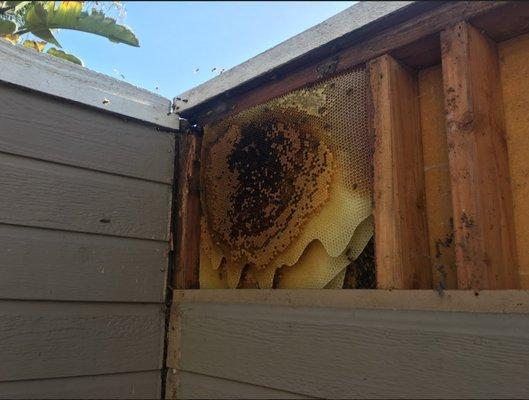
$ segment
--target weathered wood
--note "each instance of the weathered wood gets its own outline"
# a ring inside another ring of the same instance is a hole
[[[508,164],[504,116],[497,51],[495,43],[466,23],[460,23],[441,33],[443,76],[447,117],[447,132],[454,218],[455,242],[458,283],[459,289],[513,289],[519,287],[513,216],[513,207]]]
[[[205,124],[234,113],[238,112],[314,82],[326,77],[328,73],[322,74],[322,70],[339,73],[379,56],[397,51],[401,48],[415,43],[456,23],[487,12],[499,13],[506,2],[472,1],[446,2],[441,6],[420,14],[411,14],[407,20],[396,25],[391,25],[380,32],[353,40],[333,48],[332,44],[327,45],[331,50],[323,56],[315,57],[314,55],[304,63],[300,63],[296,69],[290,68],[284,71],[274,69],[254,83],[251,88],[237,88],[225,93],[218,93],[208,101],[203,102],[205,95],[209,95],[206,85],[214,91],[215,80],[209,81],[200,91],[199,99],[194,99],[192,91],[178,96],[191,102],[179,104],[182,115],[198,123]],[[427,41],[425,50],[431,53],[431,42]],[[223,73],[218,79],[226,79]]]
[[[500,67],[503,99],[504,104],[508,150],[513,196],[515,230],[521,287],[529,290],[529,237],[529,157],[529,135],[527,134],[529,127],[529,33],[499,44]]]
[[[0,222],[4,223],[75,231],[160,240],[167,240],[169,220],[171,192],[170,186],[163,184],[122,177],[5,154],[0,154],[0,186],[2,190],[0,201]]]
[[[450,185],[450,176],[448,160],[448,150],[446,132],[446,121],[442,74],[441,66],[440,65],[421,70],[418,75],[419,99],[420,108],[425,182],[426,208],[431,266],[432,267],[433,287],[440,290],[457,288],[457,279],[453,238],[453,222],[452,199]]]
[[[62,302],[0,301],[0,352],[2,359],[0,366],[0,381],[6,381],[117,373],[124,372],[157,370],[161,368],[164,324],[163,306],[158,304],[92,303]]]
[[[156,130],[153,126],[144,125],[135,121],[127,121],[123,118],[59,100],[54,98],[0,83],[0,119],[2,126],[0,137],[0,151],[75,166],[171,184],[173,179],[174,134]]]
[[[93,107],[102,110],[126,116],[175,130],[179,128],[179,119],[177,115],[170,113],[171,101],[153,93],[127,83],[93,71],[70,62],[20,46],[15,46],[0,38],[0,81],[6,82]]]
[[[179,165],[176,200],[177,207],[175,229],[176,230],[174,247],[176,252],[176,258],[173,287],[179,289],[195,289],[199,287],[199,257],[200,235],[200,196],[199,192],[200,182],[200,153],[202,137],[200,133],[190,128],[179,136]]]
[[[375,252],[377,287],[383,289],[423,289],[431,287],[431,270],[429,261],[428,234],[426,222],[424,176],[417,83],[416,74],[400,64],[390,56],[385,55],[369,63],[372,107],[372,127],[375,136],[374,161],[374,189]]]
[[[11,299],[55,300],[113,302],[163,302],[165,298],[165,283],[168,260],[168,244],[154,241],[122,238],[31,228],[0,224],[0,298]]]
[[[75,377],[53,379],[0,382],[0,399],[93,399],[97,398],[112,399],[154,399],[160,397],[160,371],[137,372],[118,374]]]
[[[523,34],[529,32],[529,3],[526,1],[509,1],[501,10],[501,12],[493,12],[481,14],[469,20],[470,24],[479,30],[486,32],[486,35],[497,42],[507,40]]]
[[[525,397],[529,389],[529,315],[373,310],[319,308],[234,304],[186,303],[180,305],[181,353],[181,366],[183,370],[316,397],[331,398],[371,398],[375,397],[436,398],[502,398]]]
[[[446,290],[440,295],[434,290],[336,290],[290,289],[274,290],[270,289],[246,290],[201,289],[200,291],[186,290],[177,290],[173,292],[174,304],[196,303],[243,304],[241,305],[258,304],[274,306],[282,306],[312,308],[380,309],[395,310],[442,311],[476,313],[516,313],[529,314],[529,291],[523,290],[486,290],[477,292],[469,290]],[[175,307],[171,317],[171,327],[170,334],[178,334],[180,311]],[[179,365],[177,360],[169,365],[174,366]]]
[[[169,391],[166,394],[166,399],[306,399],[311,397],[283,391],[261,386],[252,385],[232,380],[222,379],[205,375],[192,373],[184,371],[173,370],[168,373],[167,379],[167,383]]]

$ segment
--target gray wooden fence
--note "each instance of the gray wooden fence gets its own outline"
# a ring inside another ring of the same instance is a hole
[[[87,397],[160,398],[165,324],[165,297],[175,138],[170,125],[160,126],[130,118],[163,108],[165,119],[170,101],[83,69],[4,43],[0,43],[0,308],[0,398],[27,397]],[[30,71],[40,61],[49,69],[38,72]],[[89,93],[94,104],[86,100]]]

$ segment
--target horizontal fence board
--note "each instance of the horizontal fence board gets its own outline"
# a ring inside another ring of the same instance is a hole
[[[306,399],[310,397],[259,386],[203,375],[182,371],[173,370],[169,372],[167,380],[166,395],[166,399]]]
[[[0,399],[85,399],[103,398],[108,399],[154,399],[160,397],[161,387],[161,381],[160,370],[152,371],[117,374],[38,380],[0,382]]]
[[[475,397],[498,398],[526,397],[529,390],[529,315],[452,312],[372,310],[294,307],[262,305],[190,303],[180,303],[177,317],[180,356],[177,368],[184,370],[312,396],[329,398],[406,397],[425,398],[460,397]]]
[[[153,370],[161,368],[163,349],[163,336],[164,314],[162,304],[92,303],[64,302],[0,301],[0,381],[26,380]]]
[[[2,131],[0,135],[0,151],[118,174],[167,183],[171,183],[173,177],[174,135],[169,133],[157,131],[155,127],[143,125],[134,121],[127,121],[122,117],[105,113],[0,83],[0,120],[2,124]]]
[[[168,262],[168,244],[161,242],[40,229],[0,224],[0,299],[64,300],[112,302],[163,302],[165,297],[165,279]]]
[[[171,189],[169,185],[145,181],[44,162],[6,154],[0,154],[0,186],[2,194],[0,198],[0,223],[4,223],[130,237],[160,240],[167,240],[170,208]]]

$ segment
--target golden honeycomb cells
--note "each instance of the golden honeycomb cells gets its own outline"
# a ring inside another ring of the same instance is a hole
[[[200,267],[216,270],[222,263],[226,273],[225,279],[217,282],[208,274],[203,274],[209,285],[236,287],[244,266],[249,265],[248,273],[253,273],[260,287],[271,287],[276,269],[281,267],[278,287],[324,287],[341,273],[359,248],[363,248],[372,235],[371,208],[371,144],[367,121],[367,76],[364,68],[359,68],[316,84],[290,93],[207,126],[204,133],[201,170],[201,200],[203,213]],[[365,220],[370,229],[358,229]]]

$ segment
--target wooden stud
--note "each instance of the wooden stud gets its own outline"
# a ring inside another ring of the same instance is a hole
[[[174,289],[199,289],[199,257],[200,235],[200,197],[199,193],[200,173],[200,156],[202,136],[199,131],[189,128],[180,134],[178,148],[178,165],[176,166],[178,175],[177,191],[175,200],[177,209],[176,213],[174,247],[176,254],[174,282]]]
[[[375,230],[375,251],[377,287],[381,289],[423,289],[431,287],[431,274],[425,206],[425,194],[417,83],[416,74],[399,63],[388,54],[369,62],[372,110],[371,121],[375,136],[374,163],[374,208]]]
[[[497,50],[495,43],[464,21],[442,32],[441,39],[443,75],[447,121],[447,136],[453,203],[458,289],[514,289],[519,287],[513,219],[513,208],[505,134],[505,127]]]

